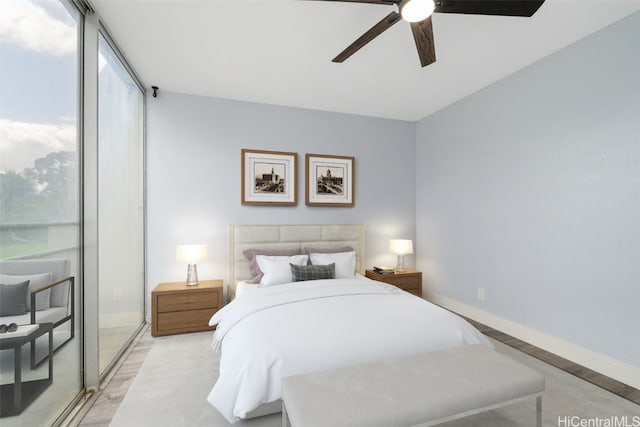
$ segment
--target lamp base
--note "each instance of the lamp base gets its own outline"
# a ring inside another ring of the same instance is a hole
[[[398,255],[397,259],[397,263],[395,271],[398,272],[405,272],[406,270],[405,264],[404,255]]]
[[[186,283],[187,286],[193,286],[198,285],[198,279],[197,268],[196,264],[189,264],[188,267],[188,271]]]

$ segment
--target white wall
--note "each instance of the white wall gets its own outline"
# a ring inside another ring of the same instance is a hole
[[[439,301],[480,316],[520,334],[605,372],[638,387],[640,381],[640,70],[640,13],[635,14],[417,123],[417,265],[425,274],[425,292]],[[477,300],[477,288],[485,288],[485,302]]]
[[[199,279],[226,278],[226,228],[228,224],[315,223],[360,223],[365,225],[366,239],[366,266],[395,263],[395,258],[387,252],[390,237],[415,239],[415,123],[217,99],[170,93],[161,90],[156,98],[147,98],[148,120],[147,149],[147,274],[148,292],[160,282],[185,280],[187,267],[175,262],[175,246],[184,243],[206,243],[209,247],[209,261],[198,264]],[[240,202],[240,152],[242,148],[298,152],[298,205],[294,207],[242,206]],[[307,207],[304,201],[304,153],[355,156],[355,208]],[[407,263],[415,264],[411,256]]]

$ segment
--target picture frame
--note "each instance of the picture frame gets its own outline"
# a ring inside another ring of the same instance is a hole
[[[353,207],[355,204],[355,157],[349,156],[328,155],[318,154],[306,154],[305,159],[306,173],[305,182],[306,194],[305,201],[306,205],[312,206]]]
[[[286,152],[262,150],[241,149],[241,205],[263,205],[292,206],[297,205],[297,152]]]

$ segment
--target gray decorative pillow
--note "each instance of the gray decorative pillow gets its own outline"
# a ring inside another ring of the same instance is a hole
[[[256,259],[256,255],[275,256],[291,256],[301,254],[300,250],[294,249],[248,249],[243,251],[243,254],[249,262],[249,268],[252,279],[248,280],[247,283],[257,284],[261,281],[263,274],[258,265]]]
[[[31,291],[52,283],[52,273],[39,273],[41,274],[21,275],[16,275],[0,274],[0,283],[9,284],[16,284],[25,281],[29,281],[29,285],[28,294],[25,300],[27,311],[31,310]],[[36,311],[45,310],[50,308],[50,297],[51,289],[48,289],[41,292],[36,295]]]
[[[29,284],[29,280],[15,284],[0,284],[0,316],[12,316],[21,315],[26,313],[26,302]]]
[[[292,275],[292,279],[294,282],[301,281],[328,279],[335,279],[335,263],[324,265],[306,265],[302,266],[296,265],[290,263],[290,267]]]

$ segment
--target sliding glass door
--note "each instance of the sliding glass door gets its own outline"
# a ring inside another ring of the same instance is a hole
[[[144,95],[120,59],[107,38],[101,32],[99,36],[98,77],[98,227],[99,345],[99,367],[101,375],[107,369],[142,324],[144,319],[144,250],[143,169],[144,165],[143,148],[143,103]]]
[[[0,176],[0,277],[2,306],[0,324],[16,322],[26,328],[31,322],[30,313],[4,304],[10,299],[4,292],[17,282],[29,281],[29,290],[70,274],[76,279],[72,294],[57,287],[37,301],[35,323],[56,322],[53,332],[54,345],[52,382],[48,385],[39,382],[48,376],[48,361],[34,367],[30,362],[32,350],[38,359],[47,353],[46,335],[37,340],[32,348],[28,342],[21,346],[23,356],[18,359],[3,333],[0,355],[0,382],[2,386],[2,396],[0,426],[51,426],[82,389],[81,341],[82,337],[80,301],[82,285],[80,243],[80,137],[80,63],[82,16],[72,3],[64,0],[56,1],[0,0]],[[24,397],[20,406],[16,404],[6,390],[14,390],[17,383],[21,383]],[[21,379],[14,378],[14,370],[20,367]],[[27,398],[40,391],[36,398]]]

